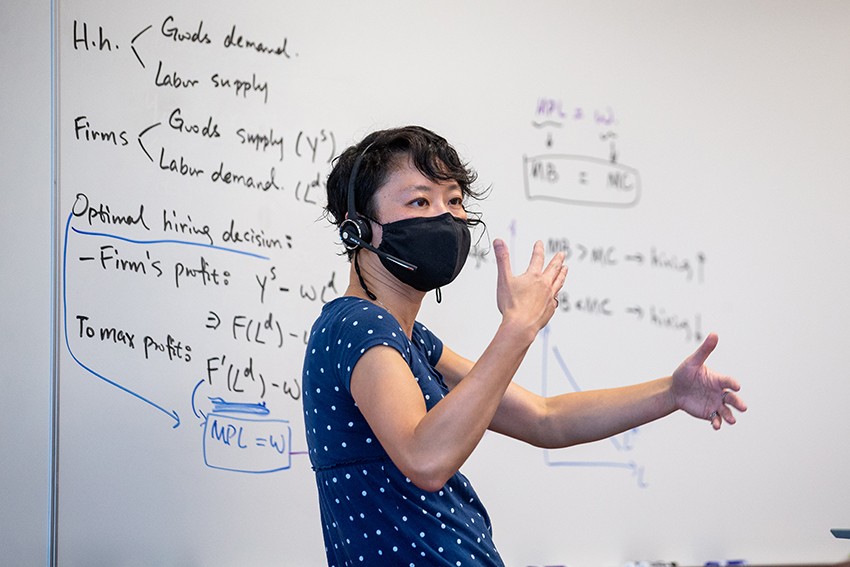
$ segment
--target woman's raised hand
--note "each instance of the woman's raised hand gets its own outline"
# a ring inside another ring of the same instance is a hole
[[[685,359],[673,373],[673,393],[676,406],[695,417],[708,420],[716,431],[720,428],[723,422],[734,424],[736,420],[731,408],[742,412],[747,410],[747,405],[738,394],[741,385],[735,378],[712,371],[704,363],[716,347],[718,340],[717,334],[710,333],[697,350]]]
[[[528,268],[523,274],[517,276],[513,275],[510,264],[510,257],[506,242],[497,238],[493,243],[498,272],[497,289],[497,304],[505,322],[514,323],[524,327],[531,327],[535,333],[548,323],[557,308],[557,296],[563,285],[567,274],[563,252],[557,252],[544,268],[544,247],[542,241],[535,242]]]

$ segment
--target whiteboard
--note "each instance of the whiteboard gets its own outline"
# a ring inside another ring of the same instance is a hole
[[[558,312],[531,348],[515,381],[543,394],[622,385],[667,374],[712,330],[722,338],[710,365],[739,377],[751,409],[736,426],[714,433],[706,422],[677,415],[592,445],[548,452],[488,434],[465,468],[492,515],[496,542],[508,565],[620,565],[630,560],[663,559],[693,564],[742,558],[754,563],[840,560],[849,550],[828,531],[850,523],[848,436],[850,387],[843,355],[846,338],[850,194],[843,166],[850,144],[848,3],[555,2],[522,2],[207,2],[203,4],[59,1],[57,18],[57,274],[62,288],[56,330],[60,338],[57,544],[59,565],[317,565],[324,560],[316,496],[301,419],[300,374],[305,335],[321,306],[345,289],[348,268],[333,229],[322,217],[323,185],[333,157],[373,129],[418,123],[446,136],[475,168],[490,197],[478,204],[486,222],[464,271],[438,304],[427,298],[420,318],[455,350],[471,358],[481,353],[498,324],[491,238],[504,237],[520,270],[535,240],[568,253],[569,274]]]

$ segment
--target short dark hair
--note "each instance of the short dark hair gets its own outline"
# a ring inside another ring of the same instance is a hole
[[[458,155],[454,148],[442,137],[427,129],[419,126],[406,126],[399,128],[376,131],[366,136],[361,142],[346,149],[337,157],[327,180],[327,203],[324,214],[338,227],[348,214],[348,191],[349,179],[356,159],[363,154],[355,182],[355,208],[357,213],[368,218],[375,218],[375,207],[373,197],[377,190],[401,164],[401,158],[409,156],[416,168],[426,177],[433,181],[454,181],[460,186],[465,202],[468,198],[479,199],[485,194],[472,187],[478,176]]]

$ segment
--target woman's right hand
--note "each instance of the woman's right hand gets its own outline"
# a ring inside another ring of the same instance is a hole
[[[499,238],[493,241],[498,273],[497,288],[497,304],[505,323],[516,324],[523,328],[528,328],[535,334],[546,325],[553,315],[557,307],[557,296],[563,285],[568,271],[564,261],[565,257],[563,252],[557,252],[544,269],[544,246],[542,241],[535,242],[529,266],[523,274],[516,276],[512,274],[509,252],[506,243]]]

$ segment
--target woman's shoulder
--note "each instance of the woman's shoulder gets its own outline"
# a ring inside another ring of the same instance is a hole
[[[354,333],[359,334],[364,333],[370,335],[376,334],[403,335],[403,331],[395,318],[384,308],[367,300],[351,296],[344,296],[335,299],[324,305],[321,313],[313,327],[313,334],[320,333],[329,333],[333,335]]]
[[[358,320],[375,319],[379,320],[392,318],[387,310],[380,306],[365,299],[353,296],[343,296],[334,299],[324,305],[318,320],[324,320],[334,323],[341,323]]]
[[[346,317],[371,304],[369,301],[353,296],[341,296],[330,301],[323,306],[321,312],[319,319],[325,318],[331,320],[340,319]]]

